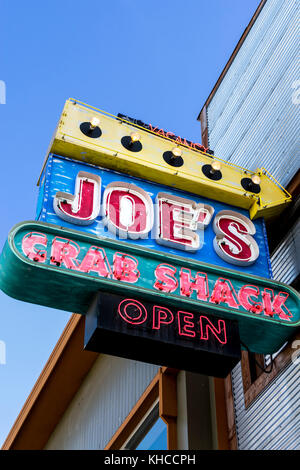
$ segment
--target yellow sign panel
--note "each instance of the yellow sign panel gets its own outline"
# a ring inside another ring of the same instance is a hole
[[[111,169],[189,192],[236,206],[248,210],[251,218],[263,217],[270,218],[279,214],[285,207],[286,203],[290,201],[291,197],[268,173],[265,169],[258,169],[254,173],[208,154],[181,144],[167,137],[162,138],[153,132],[75,100],[71,99],[66,101],[60,120],[50,145],[48,154],[52,153]]]

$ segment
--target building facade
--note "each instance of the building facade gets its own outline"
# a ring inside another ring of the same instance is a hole
[[[290,284],[299,290],[300,255],[299,206],[299,179],[300,156],[298,135],[300,126],[299,103],[296,92],[299,87],[299,62],[297,58],[297,19],[299,15],[298,1],[269,0],[261,3],[237,52],[232,57],[198,117],[201,121],[203,141],[228,161],[251,169],[265,167],[293,196],[293,203],[282,215],[267,226],[273,274],[274,279]],[[300,372],[299,361],[292,362],[288,359],[299,346],[299,340],[295,339],[275,357],[272,373],[262,372],[245,352],[242,362],[233,371],[231,381],[233,417],[231,432],[236,437],[235,446],[240,449],[294,449],[300,446],[299,433],[300,420],[299,411],[299,388]],[[270,357],[256,359],[267,365],[270,371]]]
[[[248,449],[300,449],[299,385],[300,367],[296,352],[300,345],[299,333],[272,356],[242,352],[242,360],[225,380],[198,374],[82,350],[84,331],[84,317],[73,314],[6,440],[2,449]],[[299,7],[297,0],[268,0],[262,1],[200,113],[202,145],[213,150],[215,155],[227,161],[254,170],[264,167],[292,195],[293,200],[279,217],[275,217],[266,226],[270,248],[273,278],[299,289],[300,254],[299,217],[299,146],[297,140],[299,132],[299,107],[297,89],[300,75],[297,60],[296,24]]]

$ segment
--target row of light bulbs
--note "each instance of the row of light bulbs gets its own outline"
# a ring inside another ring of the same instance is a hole
[[[220,161],[216,160],[212,160],[211,164],[210,165],[211,169],[209,171],[211,175],[215,175],[216,173],[220,171],[222,166]],[[182,152],[181,148],[177,147],[175,147],[171,149],[172,157],[174,160],[178,158],[182,157]],[[141,139],[141,135],[137,132],[132,132],[129,137],[130,137],[130,142],[132,146],[135,142],[139,142]],[[100,120],[96,117],[92,117],[89,123],[90,123],[90,130],[92,131],[100,125]],[[261,178],[256,174],[251,175],[251,180],[254,185],[259,186],[261,182]],[[251,190],[251,185],[249,189]]]

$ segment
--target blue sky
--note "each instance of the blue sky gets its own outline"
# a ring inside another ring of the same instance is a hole
[[[50,0],[42,2],[36,0],[14,3],[8,0],[2,0],[0,22],[0,79],[6,83],[6,104],[0,104],[0,129],[1,183],[0,187],[1,215],[0,250],[11,228],[20,221],[34,219],[38,191],[36,184],[48,145],[66,99],[72,97],[114,114],[120,112],[153,124],[195,142],[200,141],[200,123],[195,119],[259,3],[259,0],[156,0],[149,2],[134,0],[99,0],[95,2],[84,2],[76,0]],[[6,345],[6,364],[0,364],[0,446],[7,435],[69,318],[69,313],[29,304],[10,298],[0,291],[0,340]]]

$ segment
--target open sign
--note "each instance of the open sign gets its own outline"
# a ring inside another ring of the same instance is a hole
[[[225,377],[240,360],[240,342],[237,322],[204,315],[199,312],[194,312],[167,307],[163,305],[150,303],[135,297],[125,297],[99,292],[95,297],[86,316],[85,327],[85,350],[105,353],[137,360],[220,377]]]

